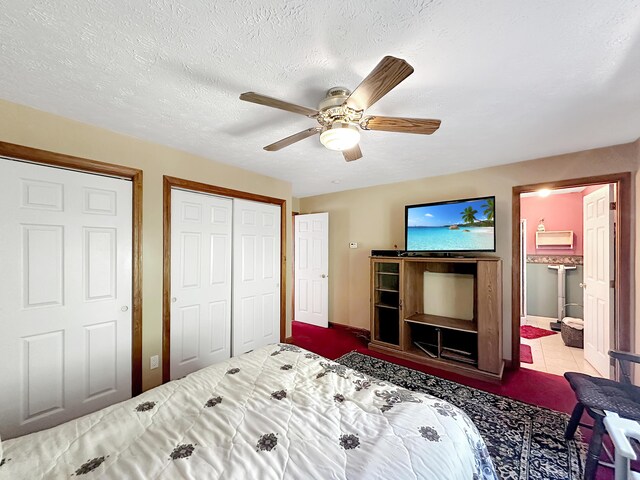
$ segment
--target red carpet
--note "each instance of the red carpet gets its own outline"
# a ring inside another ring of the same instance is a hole
[[[535,339],[551,335],[557,334],[557,332],[533,326],[525,325],[520,326],[520,333],[521,337],[528,339]]]
[[[530,346],[525,344],[521,344],[520,347],[520,360],[522,363],[526,363],[531,364],[533,363],[532,351]]]

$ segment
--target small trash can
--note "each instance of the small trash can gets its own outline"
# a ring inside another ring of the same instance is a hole
[[[564,317],[561,326],[561,336],[563,341],[566,346],[583,349],[584,343],[584,320],[582,319],[570,317]]]

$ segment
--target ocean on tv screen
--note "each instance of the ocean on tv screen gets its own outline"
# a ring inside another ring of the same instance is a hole
[[[494,222],[494,203],[493,198],[485,198],[451,203],[410,207],[407,211],[407,240],[406,249],[410,251],[486,251],[495,249]]]
[[[466,227],[455,229],[450,229],[447,227],[409,227],[407,235],[407,250],[412,251],[419,251],[423,250],[432,251],[454,251],[467,250],[471,251],[494,250],[494,227]]]

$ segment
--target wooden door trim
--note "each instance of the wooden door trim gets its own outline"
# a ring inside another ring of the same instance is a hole
[[[142,217],[143,173],[140,169],[83,158],[4,142],[0,142],[0,156],[19,161],[24,161],[86,173],[111,176],[131,180],[132,184],[132,346],[132,364],[131,393],[133,397],[142,393],[142,237]]]
[[[296,282],[295,271],[296,265],[295,260],[296,250],[295,252],[296,241],[295,234],[296,236],[295,225],[295,217],[301,214],[298,212],[292,212],[292,256],[291,260],[292,268],[292,294],[291,298],[292,318],[292,324],[295,320],[295,316],[296,312],[295,307],[295,288]],[[285,343],[290,343],[289,341]]]
[[[171,275],[171,189],[175,188],[221,196],[278,205],[281,207],[281,233],[280,300],[280,341],[284,343],[286,335],[286,235],[287,227],[286,200],[278,198],[217,186],[165,175],[163,179],[163,291],[162,314],[162,381],[166,384],[170,379],[170,321]]]
[[[631,213],[632,203],[632,172],[623,172],[613,174],[517,186],[512,188],[512,348],[511,348],[513,368],[520,368],[520,292],[521,270],[520,243],[520,197],[522,193],[532,192],[542,189],[553,189],[606,184],[616,184],[616,211],[615,264],[614,329],[614,348],[625,351],[631,351],[633,347],[631,343],[632,321],[630,314],[632,301],[630,284],[632,264],[627,260],[632,258],[632,217]]]

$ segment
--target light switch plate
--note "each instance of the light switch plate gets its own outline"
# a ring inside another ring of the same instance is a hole
[[[150,369],[155,369],[159,367],[159,356],[157,355],[155,355],[150,357]]]
[[[356,242],[350,242],[349,247],[349,248],[354,249],[358,248],[358,243]]]

